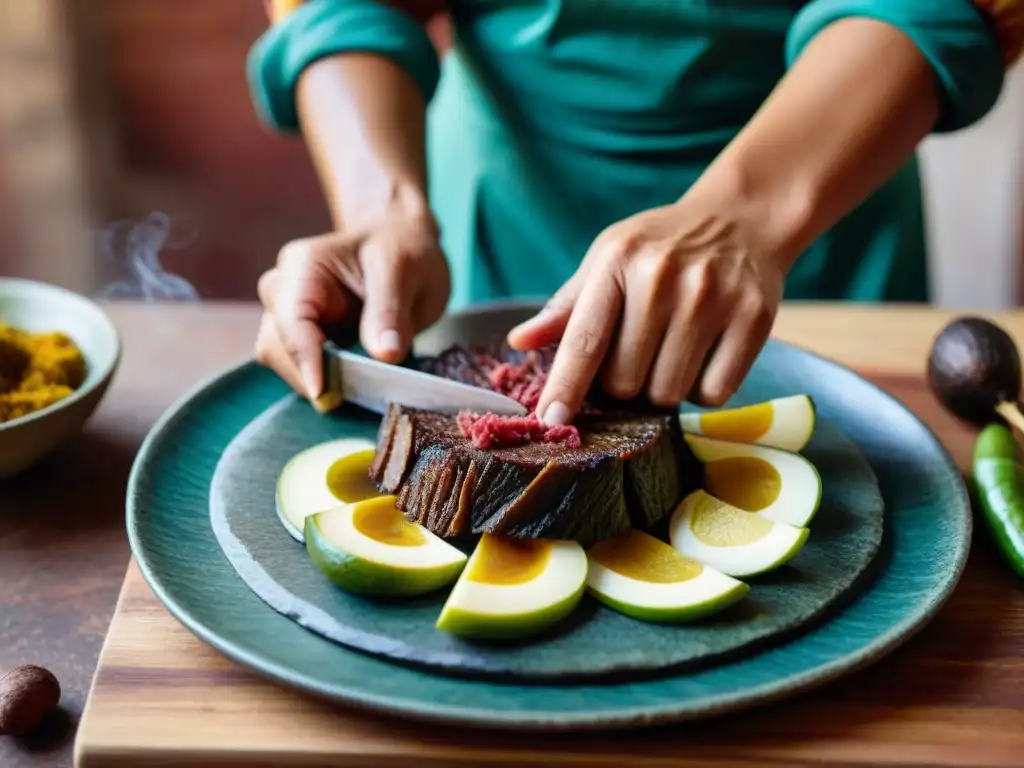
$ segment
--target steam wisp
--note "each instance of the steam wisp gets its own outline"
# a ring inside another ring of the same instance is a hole
[[[112,299],[141,299],[145,301],[199,301],[200,297],[194,286],[183,277],[166,271],[160,261],[160,254],[165,251],[187,248],[196,239],[197,233],[193,228],[183,236],[172,237],[170,216],[162,212],[153,212],[140,221],[123,220],[115,221],[96,233],[97,246],[101,255],[121,275],[120,279],[106,285],[100,292],[101,297]]]

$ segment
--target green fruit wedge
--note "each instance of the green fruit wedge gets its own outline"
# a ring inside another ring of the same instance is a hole
[[[304,533],[307,551],[315,564],[333,583],[345,590],[366,596],[407,597],[428,593],[455,582],[467,563],[467,557],[463,552],[419,525],[408,521],[395,505],[395,496],[384,496],[338,507],[306,517]]]
[[[586,589],[587,559],[583,547],[572,541],[533,540],[511,541],[484,533],[442,610],[436,625],[440,630],[466,638],[489,639],[513,639],[538,634],[564,619],[574,610]]]

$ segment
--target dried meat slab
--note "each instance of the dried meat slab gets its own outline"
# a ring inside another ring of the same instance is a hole
[[[533,443],[485,450],[477,448],[462,434],[455,417],[392,405],[382,422],[371,477],[382,492],[397,495],[398,505],[407,516],[438,535],[452,538],[489,532],[514,538],[552,538],[577,540],[584,544],[614,537],[633,527],[648,529],[673,511],[681,498],[699,485],[701,468],[683,441],[675,414],[630,412],[619,404],[614,412],[592,408],[575,420],[583,443],[577,449],[558,443]],[[454,348],[423,364],[424,370],[481,386],[488,386],[488,373],[495,359],[520,363],[523,356],[502,347],[485,351]],[[537,356],[544,369],[550,363],[550,352]]]

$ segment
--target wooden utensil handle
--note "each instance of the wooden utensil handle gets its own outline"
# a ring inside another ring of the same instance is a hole
[[[1020,432],[1024,433],[1024,414],[1022,414],[1017,404],[1012,402],[1004,402],[997,405],[995,409],[999,415]]]

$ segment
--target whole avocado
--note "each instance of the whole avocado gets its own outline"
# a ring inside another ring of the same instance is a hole
[[[1017,402],[1022,383],[1020,354],[1012,338],[999,326],[981,317],[965,316],[948,323],[934,340],[928,359],[928,380],[932,391],[948,410],[965,420],[982,426],[992,420],[996,406],[1004,402]]]

